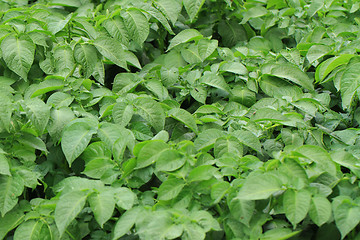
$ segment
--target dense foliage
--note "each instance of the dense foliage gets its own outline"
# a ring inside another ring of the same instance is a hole
[[[236,239],[360,239],[360,151],[359,124],[360,72],[359,1],[309,0],[173,0],[92,0],[0,0],[0,239],[31,240],[46,239],[136,239],[153,240],[170,239],[207,240]]]

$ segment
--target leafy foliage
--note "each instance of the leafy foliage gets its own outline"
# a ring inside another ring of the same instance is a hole
[[[359,165],[360,79],[359,1],[313,1],[171,0],[135,1],[61,0],[15,1],[1,0],[0,8],[0,239],[190,239],[358,239],[360,216]]]

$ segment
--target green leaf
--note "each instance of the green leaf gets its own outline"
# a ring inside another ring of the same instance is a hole
[[[8,68],[27,81],[27,76],[33,63],[34,59],[35,49],[35,45],[30,38],[25,35],[21,35],[18,37],[13,35],[9,35],[3,39],[1,43],[2,58],[3,58]]]
[[[172,29],[168,21],[164,16],[159,10],[152,6],[146,5],[145,5],[141,7],[144,10],[153,17],[161,23],[169,33],[173,35],[175,34]]]
[[[191,22],[193,22],[196,16],[200,10],[205,1],[206,0],[183,0],[183,4],[190,18]]]
[[[239,25],[239,21],[233,20],[223,20],[223,19],[219,21],[218,28],[218,32],[219,34],[222,38],[222,44],[227,47],[232,47],[238,43],[244,41],[248,41],[248,35],[244,28],[240,23]]]
[[[263,173],[265,174],[257,175],[251,175],[247,177],[244,184],[240,190],[237,196],[238,199],[247,200],[255,200],[266,199],[270,197],[271,195],[280,191],[283,190],[281,180],[274,175],[273,175],[269,173]]]
[[[230,211],[231,215],[239,221],[247,226],[249,226],[250,221],[252,218],[254,214],[255,208],[255,201],[251,200],[246,200],[235,198],[234,197],[229,204]]]
[[[114,211],[115,207],[115,200],[113,194],[113,190],[112,192],[109,188],[108,190],[102,190],[99,192],[93,192],[93,193],[89,195],[88,200],[90,207],[92,210],[94,214],[94,216],[96,220],[101,227],[103,227],[104,223],[108,221],[111,217]]]
[[[11,122],[11,118],[13,111],[13,106],[12,99],[9,95],[8,97],[8,93],[4,93],[0,92],[1,103],[0,106],[0,133],[2,130],[3,129],[9,132],[10,130]]]
[[[141,11],[136,8],[128,8],[127,11],[122,14],[123,19],[124,17],[124,22],[128,32],[131,38],[136,42],[141,45],[147,38],[149,34],[149,24],[146,17],[145,16]]]
[[[164,99],[169,99],[169,96],[167,88],[162,85],[161,81],[153,79],[146,81],[146,85],[145,83],[146,88],[156,95],[159,99],[161,101],[166,100]]]
[[[24,133],[17,141],[21,143],[26,146],[28,146],[41,151],[46,152],[47,152],[47,149],[45,144],[41,138],[33,136],[34,135],[26,134]]]
[[[0,208],[1,216],[4,217],[4,215],[12,209],[14,208],[18,201],[18,197],[22,194],[24,188],[24,184],[22,179],[21,177],[17,175],[11,176],[0,175]]]
[[[231,186],[230,186],[229,182],[221,181],[219,181],[219,182],[212,185],[211,187],[211,191],[210,195],[212,200],[213,200],[214,204],[219,203],[221,200],[229,190]]]
[[[255,114],[250,119],[256,122],[263,121],[268,121],[279,122],[286,121],[287,119],[282,113],[272,108],[266,107],[265,107],[257,110]]]
[[[45,224],[40,220],[36,221],[37,220],[28,220],[20,225],[16,230],[14,234],[14,240],[35,240],[42,239],[41,235],[41,231]]]
[[[345,109],[349,109],[357,92],[360,85],[360,63],[354,63],[348,65],[345,70],[341,77],[340,82],[340,88],[342,100],[342,107]]]
[[[115,164],[109,159],[111,158],[101,158],[101,156],[98,157],[100,158],[94,159],[92,160],[87,163],[83,172],[86,176],[97,179],[100,179],[108,169],[111,169],[115,167]]]
[[[158,199],[161,200],[170,200],[176,197],[181,191],[185,185],[185,183],[183,180],[175,178],[171,178],[173,179],[168,179],[161,184],[158,190]]]
[[[137,169],[146,167],[154,163],[162,152],[163,151],[169,148],[168,144],[167,144],[160,140],[150,140],[152,141],[145,142],[143,146],[140,150],[137,156],[137,165],[136,167]]]
[[[184,165],[186,161],[186,158],[176,150],[172,149],[167,149],[163,151],[162,151],[158,158],[156,162],[156,168],[155,166],[156,171],[174,171],[178,169]]]
[[[247,146],[260,153],[261,153],[261,144],[258,138],[251,132],[247,130],[237,130],[231,133],[231,134],[237,138],[243,144]]]
[[[283,96],[287,96],[291,97],[295,100],[299,98],[303,95],[302,91],[299,87],[279,78],[267,75],[263,75],[260,80],[259,85],[262,91],[269,96],[281,99]]]
[[[187,179],[188,182],[201,181],[203,181],[211,179],[217,171],[217,168],[214,167],[209,165],[201,165],[191,170]]]
[[[59,45],[54,48],[54,55],[56,74],[63,77],[67,77],[73,70],[75,66],[75,62],[73,53],[72,48],[68,45]]]
[[[334,176],[336,176],[336,166],[327,151],[322,148],[317,146],[306,145],[299,147],[296,151],[300,154],[304,156],[314,162],[315,162],[320,171],[324,172],[328,172],[330,174]]]
[[[47,100],[47,104],[50,105],[51,105],[56,108],[59,109],[63,107],[68,107],[73,101],[75,97],[69,94],[62,92],[54,92]]]
[[[292,64],[288,63],[284,64],[273,64],[262,69],[262,73],[286,79],[303,87],[309,90],[314,90],[313,81],[308,77],[306,73],[302,71],[296,66]]]
[[[136,99],[135,98],[134,104],[136,108],[136,113],[138,114],[148,122],[156,131],[160,131],[164,128],[165,122],[165,115],[164,111],[158,102],[146,97],[140,97]]]
[[[228,85],[222,76],[211,72],[205,72],[203,76],[201,77],[199,81],[203,84],[217,88],[222,90],[228,93],[232,92],[231,91]]]
[[[52,120],[48,127],[48,131],[50,135],[54,140],[54,141],[58,141],[60,140],[64,130],[64,128],[69,122],[75,118],[75,116],[73,112],[70,108],[66,107],[64,107],[57,109],[53,109],[51,112],[51,118]]]
[[[200,39],[197,45],[198,49],[199,56],[200,56],[202,61],[203,61],[209,57],[217,48],[218,46],[218,42],[217,40],[201,39]]]
[[[54,35],[64,29],[65,27],[69,22],[73,15],[71,12],[64,20],[64,18],[59,16],[60,15],[51,15],[47,18],[48,24],[47,23],[48,31],[50,31]]]
[[[118,40],[111,38],[103,36],[99,36],[101,37],[96,38],[93,43],[96,48],[103,56],[111,61],[115,64],[122,68],[127,69],[126,59],[123,58],[124,52],[124,50],[121,44]]]
[[[128,188],[120,187],[122,188],[116,188],[113,192],[116,203],[117,206],[123,209],[128,210],[132,209],[133,206],[136,200],[136,194],[133,192]]]
[[[126,46],[129,46],[129,39],[130,37],[127,29],[125,25],[124,19],[118,16],[113,17],[115,18],[110,18],[105,20],[102,24],[109,34],[114,38],[118,40],[123,44]]]
[[[35,128],[38,134],[38,135],[42,135],[44,132],[49,120],[50,116],[50,106],[46,105],[43,101],[38,98],[32,98],[34,99],[29,99],[25,101],[23,106],[25,111],[31,122]]]
[[[359,224],[360,220],[360,208],[359,206],[355,206],[351,203],[346,200],[343,201],[343,202],[338,205],[334,204],[336,202],[333,202],[332,208],[336,225],[339,230],[341,234],[341,239],[344,239],[349,232],[351,231]]]
[[[208,129],[203,131],[202,131],[194,141],[195,147],[198,151],[202,150],[203,151],[207,151],[213,147],[215,142],[217,138],[224,136],[223,132],[221,130],[215,129]]]
[[[74,120],[68,124],[65,128],[62,136],[61,145],[64,154],[70,166],[75,159],[83,152],[89,143],[91,139],[93,134],[95,134],[97,130],[97,126],[95,122],[89,119],[83,118],[85,119],[80,119]]]
[[[73,191],[61,196],[58,201],[56,205],[55,214],[55,222],[60,234],[60,236],[62,236],[66,229],[75,218],[81,211],[84,207],[88,196],[88,192],[86,191]]]
[[[170,44],[167,50],[168,51],[177,46],[183,43],[188,43],[186,42],[192,41],[197,39],[201,39],[203,37],[201,33],[194,29],[185,29],[179,33],[173,38],[170,40]]]
[[[5,175],[11,176],[9,164],[8,160],[4,154],[0,153],[0,174]]]
[[[318,82],[320,82],[325,79],[326,76],[336,68],[339,66],[346,64],[350,61],[350,59],[354,57],[354,55],[352,54],[342,54],[342,55],[330,58],[324,61],[318,66],[317,66],[315,74],[315,80]]]
[[[125,127],[130,121],[134,113],[134,108],[133,106],[128,104],[125,102],[117,102],[114,106],[112,111],[112,115],[115,123],[120,125],[123,127]]]
[[[240,24],[245,24],[249,19],[256,18],[266,15],[268,12],[265,8],[260,6],[255,6],[257,7],[252,7],[248,9],[248,10],[243,13],[243,18]]]
[[[317,195],[319,196],[314,196],[311,201],[311,207],[310,205],[309,215],[311,219],[316,225],[320,227],[321,226],[329,220],[332,214],[331,204],[327,198],[323,196]]]
[[[74,57],[77,63],[78,63],[82,65],[83,73],[83,77],[85,78],[89,78],[93,73],[95,69],[96,64],[98,60],[97,51],[95,47],[94,46],[87,43],[83,43],[81,44],[76,44],[74,50]],[[104,82],[101,83],[104,84]]]
[[[116,223],[114,229],[113,234],[114,232],[113,240],[118,239],[128,233],[135,223],[137,219],[141,209],[138,207],[134,207],[136,208],[132,208],[124,213],[119,219]]]
[[[192,222],[195,222],[202,227],[203,230],[207,232],[211,230],[220,231],[222,230],[220,226],[218,221],[207,211],[203,210],[198,210],[200,211],[191,211],[190,216],[190,217],[192,220]]]
[[[184,60],[190,64],[195,64],[200,63],[202,62],[202,58],[200,56],[198,51],[198,47],[194,44],[192,44],[187,48],[181,49],[181,55],[184,59]]]
[[[306,57],[310,63],[312,63],[322,57],[326,55],[332,50],[329,46],[323,45],[314,45],[312,46],[311,46],[306,55]]]
[[[164,14],[166,18],[170,20],[173,25],[175,25],[179,15],[182,8],[182,6],[180,2],[175,0],[157,0],[155,1],[154,2],[155,6]]]
[[[39,96],[48,92],[61,89],[64,87],[65,83],[63,79],[48,77],[35,88],[37,88],[36,92],[35,90],[31,96],[31,98]]]
[[[187,111],[183,109],[179,108],[172,108],[168,113],[169,116],[181,122],[191,129],[193,132],[198,133],[198,129],[194,116]]]
[[[304,219],[308,212],[310,208],[311,193],[307,190],[306,189],[296,190],[288,189],[284,195],[283,202],[286,218],[292,223],[294,227],[301,221]]]
[[[292,231],[291,229],[285,228],[276,228],[266,231],[260,239],[263,240],[281,240],[290,239],[295,236],[299,234],[302,231]]]
[[[17,207],[11,211],[6,214],[5,215],[5,216],[0,217],[0,222],[2,223],[0,226],[0,239],[4,239],[7,233],[9,232],[16,227],[23,221],[25,216],[23,212]]]
[[[237,156],[241,157],[243,154],[243,147],[239,140],[235,137],[230,135],[225,137],[221,137],[219,138],[215,141],[214,148],[214,153],[216,158],[220,158],[223,155],[227,153],[233,153]]]
[[[220,67],[221,72],[222,71],[234,73],[240,75],[245,75],[249,72],[248,71],[246,68],[242,63],[238,62],[223,62]]]

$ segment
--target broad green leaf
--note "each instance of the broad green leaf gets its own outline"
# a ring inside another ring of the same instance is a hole
[[[240,86],[241,85],[236,85],[231,91],[230,100],[233,101],[237,102],[245,106],[249,107],[253,105],[256,101],[256,93],[250,90],[246,87]]]
[[[53,14],[55,15],[50,15],[47,19],[48,23],[47,25],[48,29],[47,30],[51,32],[53,34],[55,34],[59,32],[64,29],[67,24],[68,24],[71,19],[73,14],[69,14],[66,18],[60,17],[59,15]]]
[[[359,206],[355,206],[351,203],[346,201],[346,200],[339,204],[340,205],[335,205],[333,201],[333,203],[332,208],[336,225],[339,230],[341,234],[342,239],[344,239],[349,232],[351,231],[359,224],[360,220],[360,208]]]
[[[163,151],[162,151],[157,160],[156,163],[155,167],[156,171],[174,171],[178,169],[184,165],[186,161],[186,157],[181,154],[176,150],[172,149],[167,149]]]
[[[215,129],[208,129],[203,131],[202,131],[194,141],[195,147],[198,150],[207,151],[213,147],[215,142],[217,138],[224,136],[223,132],[221,130]]]
[[[118,239],[128,233],[135,223],[137,219],[141,209],[138,207],[134,207],[136,208],[130,208],[132,209],[126,211],[119,219],[116,223],[114,229],[113,233],[114,233],[112,240]]]
[[[182,6],[180,2],[176,0],[157,0],[155,1],[154,2],[155,6],[164,14],[166,18],[170,20],[173,25],[175,25],[179,15],[182,8]]]
[[[115,123],[120,125],[124,127],[129,123],[134,113],[134,108],[133,106],[128,104],[125,102],[117,102],[114,106],[112,111],[112,115]]]
[[[42,135],[44,132],[49,120],[50,116],[50,106],[46,105],[43,101],[38,98],[32,98],[34,99],[29,99],[24,102],[24,109],[32,124],[35,128],[38,134],[38,135]]]
[[[238,199],[247,200],[255,200],[266,199],[270,197],[271,195],[280,191],[283,190],[281,180],[274,175],[273,175],[269,173],[263,173],[265,174],[257,175],[251,175],[247,177],[244,184],[241,188],[237,196]]]
[[[74,120],[67,125],[64,130],[61,141],[61,146],[64,154],[70,166],[75,159],[83,152],[89,143],[92,137],[92,135],[96,133],[97,129],[96,123],[92,120],[84,118],[85,119],[80,119]]]
[[[123,14],[122,15],[123,19],[124,17],[124,22],[128,32],[131,38],[136,42],[141,45],[147,38],[149,34],[149,24],[146,17],[145,16],[141,11],[136,8],[130,8]]]
[[[17,141],[21,143],[26,146],[28,146],[41,151],[46,152],[47,152],[46,144],[44,142],[41,138],[37,137],[34,136],[30,134],[26,134],[24,133]]]
[[[211,230],[220,231],[221,229],[221,228],[218,221],[207,211],[203,210],[199,210],[197,211],[191,211],[190,214],[190,218],[191,218],[193,222],[195,222],[202,227],[203,230],[207,232]]]
[[[0,133],[3,129],[9,132],[10,130],[11,122],[11,118],[13,111],[13,107],[12,98],[6,93],[4,93],[0,92],[1,103],[0,106]]]
[[[60,197],[56,205],[55,214],[55,222],[61,236],[63,235],[66,229],[75,218],[81,211],[84,207],[88,196],[88,192],[86,191],[72,191]]]
[[[217,171],[217,168],[214,167],[209,165],[201,165],[191,170],[187,179],[188,182],[201,181],[203,181],[211,179]]]
[[[83,172],[86,176],[96,179],[100,179],[108,169],[111,169],[115,167],[115,164],[109,159],[111,158],[101,158],[101,156],[98,157],[100,158],[94,159],[92,160],[87,163]]]
[[[136,99],[135,98],[134,104],[136,108],[136,113],[138,114],[148,122],[156,131],[160,131],[164,128],[165,122],[165,115],[164,111],[158,102],[155,101],[150,98],[145,97],[141,97]]]
[[[287,228],[273,228],[273,229],[266,231],[260,239],[263,240],[281,240],[290,239],[295,236],[299,234],[302,231],[292,231],[291,229]]]
[[[202,62],[202,58],[201,58],[199,53],[198,48],[195,44],[191,44],[188,48],[181,49],[181,55],[184,59],[184,60],[190,64],[195,64],[200,63]]]
[[[17,175],[11,176],[0,175],[0,208],[1,216],[4,217],[4,215],[12,209],[14,208],[18,201],[18,197],[22,194],[24,188],[24,184],[22,179],[21,177]]]
[[[97,38],[96,38],[93,43],[94,45],[97,49],[103,56],[111,61],[115,64],[122,68],[127,69],[126,59],[123,58],[124,52],[123,46],[121,44],[118,40],[109,37],[101,36]]]
[[[238,22],[240,21],[232,20],[226,20],[222,19],[219,21],[218,28],[218,32],[219,34],[222,38],[222,44],[227,47],[232,47],[238,43],[242,41],[247,41],[248,39],[247,33],[243,26]]]
[[[218,41],[216,40],[200,39],[197,45],[198,49],[199,56],[200,56],[202,61],[203,61],[209,57],[216,49],[218,46]]]
[[[27,76],[33,63],[34,59],[35,49],[35,45],[30,38],[25,35],[19,36],[9,35],[3,39],[1,43],[2,58],[3,58],[8,68],[27,81]]]
[[[122,188],[116,188],[113,192],[115,200],[117,206],[125,210],[131,210],[136,200],[136,194],[133,192],[128,188],[120,187]]]
[[[104,183],[98,180],[91,180],[87,178],[71,176],[66,178],[62,180],[53,187],[52,190],[56,193],[62,192],[61,193],[61,195],[65,195],[70,194],[74,191],[83,191],[97,189],[103,189],[104,187]]]
[[[284,194],[283,203],[285,214],[288,220],[295,226],[301,221],[304,219],[308,212],[310,208],[311,194],[309,191],[305,189],[297,190],[288,189]]]
[[[73,51],[69,45],[59,45],[55,47],[53,56],[54,56],[55,63],[55,67],[56,75],[62,76],[63,77],[67,77],[73,70],[75,66],[75,62],[74,58]]]
[[[169,99],[169,94],[167,88],[163,86],[163,84],[158,80],[153,79],[146,81],[146,85],[145,83],[146,88],[156,95],[159,99],[161,101],[168,99]]]
[[[212,200],[213,200],[214,204],[220,202],[222,198],[224,198],[225,195],[229,190],[231,186],[230,186],[229,182],[221,181],[219,181],[219,182],[212,185],[211,187],[211,191],[210,195]]]
[[[194,86],[194,87],[190,89],[190,93],[193,98],[197,101],[203,104],[205,104],[207,97],[207,91],[205,87],[198,85],[199,86]]]
[[[354,55],[352,54],[342,54],[342,55],[335,57],[330,58],[324,61],[318,66],[317,66],[315,74],[315,79],[318,83],[319,82],[325,79],[326,76],[336,68],[339,66],[346,64],[350,61],[350,59],[354,57]]]
[[[314,90],[313,81],[308,77],[306,73],[301,70],[296,66],[292,64],[288,63],[284,64],[273,64],[269,66],[267,66],[262,69],[262,73],[286,79],[303,87],[309,90]]]
[[[59,109],[63,107],[68,107],[73,101],[75,97],[69,94],[62,92],[55,92],[47,99],[47,103],[48,105],[52,105],[52,107]]]
[[[198,133],[198,129],[194,116],[187,111],[183,109],[179,108],[172,108],[168,113],[169,116],[181,122],[191,129],[193,132]]]
[[[360,63],[352,63],[354,64],[349,64],[346,68],[340,80],[340,88],[342,100],[342,107],[345,109],[349,109],[352,103],[360,85]]]
[[[255,114],[251,117],[251,120],[258,122],[261,121],[268,121],[279,122],[286,121],[287,119],[282,113],[272,108],[265,107],[257,110]]]
[[[249,72],[248,71],[244,65],[242,63],[238,62],[223,62],[220,67],[220,70],[223,71],[234,73],[240,75],[245,75]]]
[[[206,234],[204,230],[199,225],[195,223],[190,222],[185,224],[184,225],[184,234],[182,235],[182,239],[185,240],[190,240],[197,239],[201,240],[205,239]]]
[[[229,87],[224,78],[220,75],[210,72],[205,72],[203,76],[200,78],[200,82],[203,84],[217,88],[222,90],[228,93],[232,92],[231,91]]]
[[[262,91],[266,94],[271,97],[280,98],[280,99],[284,96],[288,96],[293,98],[295,100],[299,98],[303,95],[302,91],[299,87],[279,78],[267,75],[263,75],[260,80],[259,85]]]
[[[23,221],[25,216],[22,210],[17,207],[14,208],[14,209],[3,216],[0,216],[0,222],[2,223],[0,226],[0,239],[4,239],[4,238],[8,232],[9,232],[16,227]]]
[[[83,73],[83,77],[85,78],[89,78],[93,73],[95,69],[96,64],[98,60],[96,48],[94,46],[87,43],[84,43],[80,44],[76,44],[74,50],[74,57],[77,62],[78,63],[82,65]],[[101,83],[104,84],[104,82]]]
[[[255,208],[255,201],[251,200],[246,200],[235,198],[234,197],[229,204],[230,211],[231,215],[239,221],[247,226],[249,226],[250,221],[252,218],[254,214]]]
[[[126,46],[130,45],[129,44],[129,39],[130,37],[124,21],[123,18],[122,18],[118,16],[113,17],[115,18],[110,18],[105,20],[102,24],[107,31],[113,38],[117,39],[123,44]]]
[[[249,19],[256,18],[266,15],[268,12],[265,8],[260,6],[255,6],[257,7],[252,7],[243,13],[243,18],[240,24],[245,24]]]
[[[285,158],[284,161],[279,168],[280,172],[281,172],[287,175],[290,183],[297,189],[301,189],[308,185],[309,180],[304,168],[294,159],[289,158]]]
[[[58,78],[51,78],[51,77],[46,79],[38,85],[36,86],[37,90],[32,93],[31,98],[36,97],[51,91],[58,90],[63,88],[65,84],[64,80],[62,80]]]
[[[310,63],[312,63],[322,57],[326,55],[332,50],[331,47],[324,45],[314,45],[312,46],[311,46],[306,55],[306,57]]]
[[[152,140],[145,143],[145,144],[140,150],[137,156],[137,165],[136,167],[137,169],[146,167],[154,163],[162,152],[163,151],[169,148],[168,144],[160,140]]]
[[[16,228],[14,235],[14,240],[35,240],[42,239],[41,235],[41,231],[45,224],[40,220],[28,220],[20,225],[18,228]]]
[[[89,195],[88,200],[90,207],[92,210],[94,214],[94,216],[96,220],[101,227],[103,227],[104,223],[108,221],[111,217],[114,211],[115,207],[115,201],[113,193],[113,191],[104,189],[99,192],[93,192],[93,193]]]
[[[310,205],[309,215],[311,219],[316,225],[320,227],[321,226],[329,220],[332,214],[331,204],[327,198],[323,196],[317,195],[319,196],[314,196],[311,201],[311,207]]]
[[[5,175],[11,176],[9,164],[9,162],[6,156],[2,153],[0,153],[0,174]]]
[[[167,50],[168,51],[182,43],[186,43],[193,40],[200,39],[202,38],[202,34],[201,33],[194,29],[185,29],[179,33],[173,38],[170,40],[170,44]]]
[[[336,176],[336,166],[327,151],[322,148],[317,146],[305,145],[300,147],[296,149],[296,151],[307,158],[316,163],[316,165],[321,171],[326,172],[334,176]]]
[[[237,130],[231,133],[231,134],[237,138],[243,144],[247,146],[260,153],[261,153],[261,144],[258,138],[251,132],[247,130]]]
[[[185,183],[183,180],[175,178],[171,178],[173,179],[168,179],[161,184],[158,190],[158,199],[161,200],[170,200],[176,197],[181,191],[185,185]]]
[[[67,107],[63,107],[58,109],[53,109],[51,112],[51,121],[48,127],[48,131],[50,135],[54,140],[54,141],[58,141],[60,140],[64,130],[64,128],[69,122],[75,118],[75,115],[71,109]]]
[[[331,152],[331,158],[332,158],[334,162],[338,163],[340,165],[350,169],[357,177],[360,177],[360,168],[359,164],[358,159],[353,156],[354,155],[350,153],[345,151],[346,150],[336,150],[338,151]]]
[[[165,17],[159,10],[152,6],[148,5],[145,5],[141,7],[144,10],[153,17],[161,23],[169,33],[173,35],[175,34],[172,29],[168,21]]]
[[[215,141],[214,148],[214,154],[216,158],[218,158],[227,153],[233,153],[237,156],[242,157],[243,153],[243,147],[239,140],[235,137],[231,135],[227,136],[226,136],[219,138]]]
[[[191,21],[193,22],[196,16],[200,10],[205,1],[206,0],[183,0],[183,4],[189,16]]]

